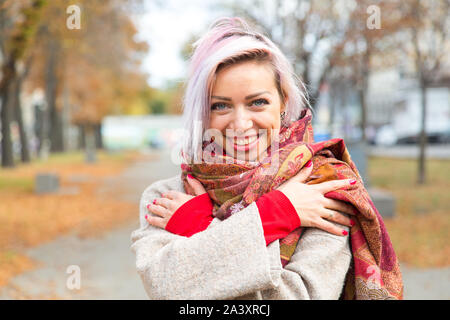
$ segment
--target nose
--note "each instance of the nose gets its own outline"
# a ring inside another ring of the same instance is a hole
[[[244,107],[236,107],[234,110],[232,117],[233,117],[231,122],[230,123],[229,128],[235,131],[234,134],[236,135],[240,135],[245,133],[250,129],[253,127],[253,121],[251,118],[251,113]]]

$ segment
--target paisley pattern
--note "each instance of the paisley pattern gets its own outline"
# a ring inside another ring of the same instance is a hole
[[[353,260],[347,275],[341,299],[403,299],[403,285],[398,261],[380,214],[373,204],[364,186],[358,171],[342,139],[332,139],[318,143],[314,143],[311,121],[311,111],[304,109],[300,118],[289,126],[281,129],[277,141],[268,148],[266,157],[260,162],[247,162],[234,159],[224,153],[214,154],[215,164],[210,161],[211,154],[205,153],[201,163],[191,163],[187,161],[181,165],[183,185],[188,193],[194,194],[186,179],[188,172],[202,183],[214,203],[214,215],[221,219],[226,219],[255,201],[262,195],[277,187],[285,181],[298,173],[310,159],[313,163],[313,171],[305,183],[314,184],[332,180],[352,178],[358,180],[355,185],[327,193],[326,197],[351,203],[356,211],[355,224],[349,232]],[[304,228],[299,227],[280,241],[280,257],[283,267],[289,262],[301,237]],[[209,144],[203,144],[204,150]]]

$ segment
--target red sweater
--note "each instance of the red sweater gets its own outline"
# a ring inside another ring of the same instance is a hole
[[[262,222],[266,244],[267,245],[276,240],[283,238],[301,225],[300,219],[294,207],[288,198],[281,192],[277,190],[272,191],[260,197],[256,202]],[[208,194],[204,193],[191,199],[178,208],[169,220],[165,229],[175,234],[189,237],[206,229],[214,218],[212,214],[213,204]]]

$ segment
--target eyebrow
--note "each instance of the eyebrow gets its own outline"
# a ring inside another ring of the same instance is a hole
[[[263,91],[261,92],[249,95],[245,97],[246,100],[255,97],[264,93],[269,93],[270,95],[270,92],[268,91]],[[227,101],[231,101],[232,99],[228,97],[217,96],[213,96],[210,98],[214,98]]]

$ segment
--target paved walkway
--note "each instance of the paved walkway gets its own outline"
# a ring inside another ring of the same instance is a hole
[[[427,300],[431,299],[436,300],[450,300],[450,267],[443,268],[421,269],[411,268],[401,264],[401,269],[404,282],[404,295],[405,299],[422,300]]]
[[[135,268],[134,254],[130,250],[130,234],[137,226],[137,221],[123,226],[97,238],[80,239],[74,235],[68,235],[57,239],[49,243],[28,250],[24,253],[42,264],[36,268],[13,278],[8,286],[0,291],[0,299],[15,299],[19,298],[38,299],[58,298],[63,299],[148,299]],[[118,183],[126,185],[129,192],[122,196],[130,201],[139,201],[140,195],[146,186],[153,181],[169,177],[175,175],[179,169],[168,160],[167,154],[163,154],[158,161],[141,161],[126,170],[120,177],[106,181],[103,188],[100,192],[104,191]],[[450,299],[450,268],[421,270],[401,265],[405,287],[405,299]],[[76,265],[80,267],[81,275],[81,290],[67,290],[66,282],[70,275],[66,271],[70,265]]]

